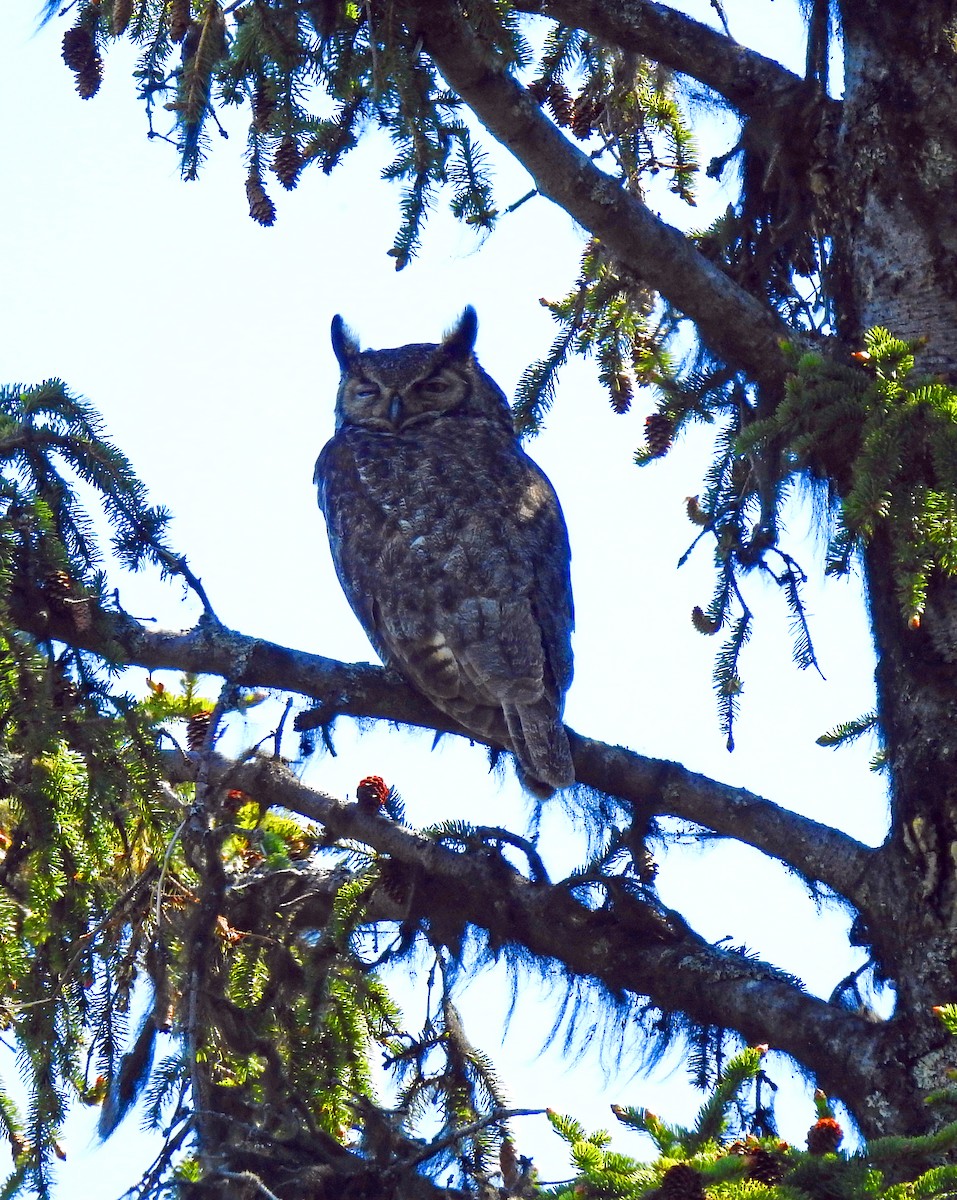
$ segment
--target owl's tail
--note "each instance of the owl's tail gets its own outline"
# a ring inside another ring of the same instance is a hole
[[[575,772],[568,738],[552,700],[546,696],[527,704],[504,704],[503,709],[513,749],[519,761],[526,786],[537,795],[549,796],[553,790],[566,787],[575,782]]]

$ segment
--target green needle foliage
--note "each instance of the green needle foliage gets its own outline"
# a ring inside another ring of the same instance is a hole
[[[542,1190],[541,1194],[558,1200],[652,1200],[846,1200],[912,1200],[951,1197],[957,1188],[957,1168],[945,1162],[957,1146],[957,1124],[946,1126],[933,1136],[881,1138],[849,1154],[840,1149],[844,1134],[822,1093],[816,1093],[817,1119],[807,1134],[807,1150],[793,1147],[773,1136],[758,1137],[742,1129],[736,1137],[729,1136],[729,1116],[743,1088],[758,1077],[763,1050],[748,1047],[731,1059],[690,1128],[668,1125],[647,1109],[613,1106],[614,1115],[626,1128],[646,1134],[659,1153],[655,1160],[642,1161],[610,1149],[612,1138],[606,1130],[589,1134],[579,1122],[550,1111],[552,1127],[567,1144],[576,1175],[570,1181]]]

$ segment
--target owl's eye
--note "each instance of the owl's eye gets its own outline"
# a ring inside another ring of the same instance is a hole
[[[378,396],[380,390],[377,385],[368,383],[358,385],[355,389],[354,394],[357,399],[365,401],[373,399]]]
[[[449,382],[437,377],[425,380],[420,386],[422,390],[434,395],[439,395],[449,390]]]

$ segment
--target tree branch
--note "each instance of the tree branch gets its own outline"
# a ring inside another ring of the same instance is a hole
[[[98,609],[90,628],[79,630],[70,614],[46,609],[41,591],[12,597],[13,616],[19,628],[41,639],[55,639],[93,652],[116,664],[218,675],[238,686],[289,690],[318,700],[318,707],[302,715],[299,728],[328,724],[339,715],[386,720],[479,739],[451,721],[393,672],[365,663],[347,664],[241,634],[215,622],[202,621],[187,631],[148,630],[128,615]],[[779,859],[807,878],[820,881],[850,901],[867,916],[880,904],[874,868],[880,853],[838,831],[787,810],[743,789],[736,789],[670,762],[650,758],[570,732],[577,782],[616,797],[643,815],[672,815],[688,819]]]
[[[697,1022],[735,1028],[752,1043],[766,1042],[793,1056],[817,1074],[826,1090],[852,1103],[867,1095],[880,1068],[875,1025],[861,1017],[811,996],[765,964],[713,947],[690,929],[679,915],[653,902],[616,891],[609,907],[589,908],[566,887],[529,881],[499,856],[459,854],[412,831],[302,785],[281,762],[266,758],[238,764],[215,754],[208,763],[213,786],[239,787],[263,805],[279,806],[324,825],[334,838],[359,841],[416,870],[429,884],[415,889],[415,902],[422,916],[435,918],[442,928],[470,924],[486,930],[495,945],[518,945],[533,955],[561,962],[571,973],[596,979],[613,993],[625,991],[647,996],[666,1010],[680,1010]],[[199,757],[167,752],[166,764],[171,782],[194,779]]]
[[[547,118],[521,85],[487,58],[480,40],[455,5],[445,0],[410,0],[408,7],[413,28],[420,32],[439,71],[494,137],[504,145],[531,174],[539,190],[600,239],[609,252],[695,322],[703,342],[722,359],[747,372],[756,382],[779,388],[787,368],[780,344],[796,335],[766,304],[751,295],[693,247],[680,231],[655,216],[644,204],[626,192],[618,180],[602,171]]]
[[[703,23],[650,0],[621,0],[611,5],[599,0],[517,0],[513,7],[528,13],[539,13],[569,27],[582,29],[604,42],[641,55],[693,78],[718,93],[742,114],[762,121],[771,108],[779,113],[786,108],[804,111],[808,100],[808,82],[775,61],[737,43]],[[834,113],[841,107],[838,101],[824,97],[823,108]]]

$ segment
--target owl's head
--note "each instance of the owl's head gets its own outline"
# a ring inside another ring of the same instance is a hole
[[[392,349],[364,350],[338,314],[332,321],[332,345],[342,373],[336,404],[336,430],[351,426],[388,434],[406,433],[441,419],[485,419],[512,430],[511,414],[503,392],[478,364],[473,350],[478,328],[475,310],[470,306],[465,309],[456,325],[439,344],[412,344]]]

